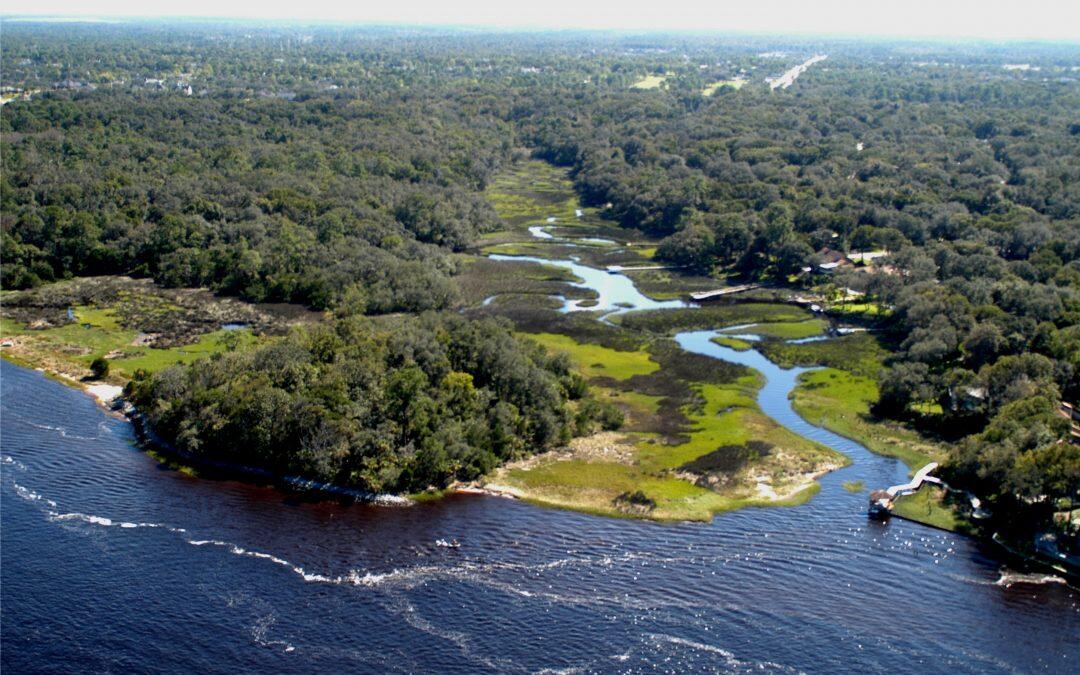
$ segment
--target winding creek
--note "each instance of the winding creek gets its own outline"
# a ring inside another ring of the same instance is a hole
[[[0,409],[3,436],[0,562],[4,670],[279,671],[506,672],[571,671],[757,672],[924,670],[966,672],[1073,672],[1080,659],[1080,594],[1048,577],[1011,573],[982,543],[903,521],[867,521],[864,495],[844,491],[841,481],[862,481],[870,487],[900,483],[908,473],[902,464],[806,422],[793,411],[787,397],[801,369],[781,370],[755,350],[735,351],[709,341],[717,331],[691,331],[676,336],[682,349],[750,366],[767,377],[758,399],[763,410],[786,427],[849,455],[853,465],[821,478],[822,492],[802,507],[740,510],[705,524],[664,524],[596,517],[491,497],[461,495],[405,507],[305,501],[266,486],[195,478],[165,468],[135,447],[131,425],[105,414],[89,397],[5,361],[0,367]],[[567,261],[532,260],[569,269],[599,296],[593,307],[566,300],[563,309],[611,313],[684,304],[651,300],[637,291],[631,278]],[[436,540],[461,540],[460,549],[439,547]]]

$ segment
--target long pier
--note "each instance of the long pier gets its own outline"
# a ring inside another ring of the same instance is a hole
[[[627,266],[611,265],[606,268],[609,273],[617,273],[638,271],[651,270],[656,270],[679,269],[681,266],[667,265]]]
[[[697,301],[702,301],[743,292],[763,287],[764,283],[751,283],[708,291],[690,292],[691,299]]]

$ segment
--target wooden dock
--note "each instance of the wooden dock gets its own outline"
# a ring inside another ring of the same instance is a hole
[[[885,490],[892,498],[917,492],[924,482],[928,482],[940,485],[941,483],[940,479],[927,475],[939,466],[937,462],[930,462],[916,473],[910,482],[905,484],[893,486]]]
[[[665,265],[630,266],[611,265],[606,268],[609,273],[618,273],[651,270],[658,270],[679,269],[681,266]]]
[[[725,296],[739,293],[763,287],[764,283],[751,283],[707,291],[694,292],[690,293],[690,298],[695,301],[703,301]]]
[[[973,518],[978,519],[988,518],[990,514],[982,508],[981,500],[970,492],[958,490],[953,488],[939,478],[928,475],[940,465],[936,462],[930,462],[916,473],[910,482],[904,484],[892,486],[884,490],[876,490],[870,494],[869,515],[876,517],[882,517],[891,513],[893,504],[897,498],[915,493],[926,484],[936,485],[948,492],[961,492],[970,504]]]

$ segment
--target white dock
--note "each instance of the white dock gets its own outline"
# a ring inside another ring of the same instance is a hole
[[[891,498],[916,492],[921,487],[924,482],[929,482],[941,485],[940,479],[933,477],[927,475],[939,466],[937,462],[930,462],[916,473],[910,482],[905,484],[893,486],[886,489]]]
[[[690,293],[690,298],[696,301],[701,301],[747,291],[762,287],[763,283],[746,284],[708,291],[703,291]]]

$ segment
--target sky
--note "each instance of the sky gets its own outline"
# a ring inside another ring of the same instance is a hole
[[[205,17],[313,20],[358,23],[481,26],[497,28],[556,28],[634,30],[690,30],[694,31],[911,37],[955,37],[997,39],[1040,39],[1080,41],[1080,0],[583,0],[304,0],[7,0],[4,14],[115,17]]]

